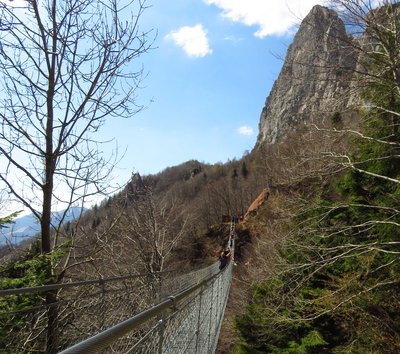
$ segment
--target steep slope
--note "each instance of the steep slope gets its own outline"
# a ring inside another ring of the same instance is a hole
[[[270,197],[259,209],[256,216],[244,221],[255,246],[252,255],[254,272],[244,280],[255,279],[251,284],[251,296],[242,307],[246,309],[242,315],[236,317],[236,326],[242,341],[235,346],[236,353],[396,353],[400,350],[399,281],[400,197],[399,184],[400,168],[399,157],[400,66],[399,40],[400,7],[397,2],[387,2],[378,10],[370,10],[371,3],[360,1],[342,1],[348,6],[342,14],[351,25],[350,30],[357,34],[356,41],[343,40],[343,45],[338,46],[338,55],[329,56],[323,45],[324,35],[335,23],[343,30],[343,25],[331,11],[316,6],[302,25],[289,52],[284,68],[267,101],[260,124],[259,151],[265,151],[266,160],[272,150],[278,151],[275,166],[283,166],[279,185],[272,185]],[[311,122],[321,125],[329,116],[329,111],[340,116],[357,107],[358,130],[349,129],[348,122],[332,123],[332,129],[299,129],[302,124],[307,125]],[[351,69],[340,56],[347,42],[355,54],[347,57],[354,68],[355,76],[345,75],[339,68]],[[290,70],[294,67],[304,69],[298,63],[306,58],[314,60],[315,70],[308,66],[303,70]],[[322,81],[310,79],[295,85],[297,74],[314,76]],[[298,105],[292,102],[294,91],[300,95]],[[301,39],[306,33],[310,38],[301,47]],[[309,23],[315,23],[314,30],[306,31]],[[344,82],[334,81],[335,72]],[[272,173],[277,173],[275,169],[266,164]],[[308,46],[314,42],[315,52]],[[328,17],[332,26],[326,27]],[[322,28],[318,33],[318,19]]]
[[[290,131],[295,131],[298,126],[314,121],[318,124],[324,119],[332,117],[335,112],[340,111],[349,105],[349,86],[356,63],[356,56],[349,45],[350,40],[346,33],[344,24],[333,10],[317,5],[311,11],[303,21],[288,50],[282,70],[267,99],[261,114],[259,125],[259,134],[257,144],[264,142],[273,143],[282,140]]]

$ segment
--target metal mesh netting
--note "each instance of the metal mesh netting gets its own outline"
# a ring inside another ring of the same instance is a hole
[[[226,270],[222,272],[181,300],[173,303],[170,307],[158,313],[156,317],[148,320],[141,326],[132,331],[126,336],[119,339],[101,352],[106,353],[130,353],[151,354],[155,353],[172,354],[191,354],[214,353],[215,351],[223,318],[231,281],[232,264]]]
[[[45,293],[31,294],[20,294],[7,296],[0,298],[2,305],[0,312],[0,349],[12,353],[44,352],[48,320],[47,314],[51,307],[57,308],[57,324],[59,328],[60,348],[66,347],[107,328],[140,311],[154,302],[154,281],[150,281],[149,276],[137,276],[130,278],[126,278],[110,282],[100,282],[96,284],[86,284],[76,287],[57,290],[57,302],[49,306],[45,305]],[[12,311],[5,310],[13,306],[21,309]]]
[[[222,322],[230,284],[230,268],[212,281],[207,287],[200,289],[190,302],[186,304],[172,316],[166,320],[164,325],[166,328],[163,341],[162,349],[161,353],[214,353],[218,339],[220,327]]]
[[[173,273],[144,275],[128,277],[67,288],[57,290],[57,302],[51,306],[57,306],[58,312],[57,324],[59,329],[60,349],[66,348],[129,318],[165,297],[200,283],[218,272],[218,263],[188,274],[178,275]],[[163,353],[189,353],[197,347],[201,349],[206,343],[216,341],[205,338],[215,331],[214,317],[220,304],[214,300],[222,297],[219,293],[217,284],[222,281],[222,275],[229,272],[223,272],[206,287],[198,290],[158,317],[147,322],[138,329],[119,340],[105,350],[104,353],[157,353],[161,344]],[[44,352],[46,336],[48,306],[43,305],[46,298],[41,293],[0,296],[0,352],[19,353]],[[186,348],[178,352],[176,346],[183,347],[179,342],[186,342]],[[9,303],[18,304],[15,311],[15,305],[11,312]],[[192,326],[194,322],[199,324],[198,330]],[[198,333],[197,338],[193,339],[194,333]],[[208,321],[209,329],[204,329]],[[205,352],[198,349],[198,353]]]

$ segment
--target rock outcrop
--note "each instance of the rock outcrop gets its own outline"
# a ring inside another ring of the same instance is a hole
[[[263,190],[260,194],[252,203],[248,209],[244,216],[244,219],[247,219],[249,217],[254,216],[257,214],[258,210],[264,203],[268,198],[270,193],[271,192],[267,189],[263,189]]]
[[[333,10],[316,5],[302,22],[292,44],[288,49],[285,61],[278,78],[275,82],[261,114],[257,144],[264,142],[273,143],[280,141],[290,132],[296,130],[299,126],[313,122],[320,123],[325,119],[331,119],[334,113],[351,105],[350,97],[348,93],[357,61],[357,58],[350,45],[352,39],[347,36],[344,24]]]

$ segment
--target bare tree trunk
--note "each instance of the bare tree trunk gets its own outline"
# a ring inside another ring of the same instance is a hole
[[[142,109],[137,103],[136,91],[142,78],[142,70],[136,71],[131,62],[152,47],[153,40],[147,40],[151,31],[145,32],[139,29],[139,19],[145,8],[145,0],[113,0],[43,1],[32,0],[17,2],[0,2],[0,41],[1,45],[0,68],[0,82],[4,91],[0,98],[0,188],[5,187],[11,195],[36,216],[41,226],[41,255],[46,275],[44,282],[59,282],[71,265],[69,256],[65,256],[61,265],[61,256],[71,254],[76,238],[62,229],[62,221],[51,220],[55,205],[67,210],[85,202],[87,197],[100,193],[105,194],[110,192],[111,173],[118,158],[112,152],[111,157],[103,156],[95,136],[106,120],[115,117],[132,117]],[[56,353],[59,347],[57,292],[46,293],[47,317],[48,321],[46,353]],[[64,244],[71,248],[65,254]],[[90,258],[90,251],[81,258]]]

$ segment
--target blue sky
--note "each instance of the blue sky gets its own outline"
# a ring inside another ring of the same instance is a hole
[[[154,28],[158,33],[155,44],[156,48],[142,57],[144,68],[148,75],[142,83],[143,88],[138,91],[138,101],[148,107],[131,119],[106,124],[106,132],[117,139],[121,150],[126,149],[126,153],[115,171],[122,183],[126,182],[134,170],[142,175],[157,173],[168,167],[193,159],[208,163],[225,162],[230,159],[240,158],[246,150],[254,148],[258,132],[258,124],[262,108],[283,63],[282,59],[301,19],[311,10],[312,6],[323,1],[305,0],[147,0],[146,4],[150,6],[145,12],[140,23],[143,30]]]
[[[138,68],[143,67],[147,75],[142,83],[142,88],[137,91],[138,104],[146,105],[145,109],[130,119],[108,119],[97,137],[101,140],[116,140],[120,154],[125,151],[125,155],[116,165],[113,182],[118,186],[125,186],[134,171],[142,175],[153,174],[192,159],[207,163],[226,162],[233,159],[240,159],[246,151],[251,151],[256,142],[260,115],[266,99],[280,71],[286,51],[301,20],[314,6],[324,0],[145,0],[148,8],[140,19],[139,24],[144,32],[152,29],[158,33],[152,50],[130,64]],[[103,145],[106,157],[116,144]],[[21,209],[10,202],[7,206],[10,210]],[[13,0],[13,5],[18,6],[23,0]]]

